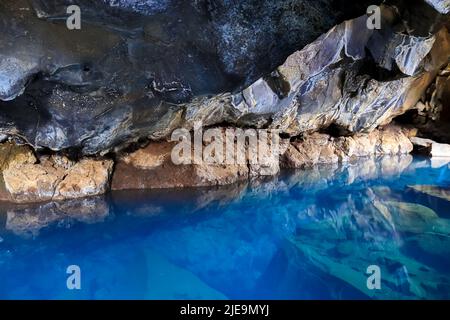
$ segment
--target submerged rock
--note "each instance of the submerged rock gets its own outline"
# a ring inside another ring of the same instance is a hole
[[[445,200],[450,202],[450,188],[445,188],[437,186],[429,185],[416,185],[412,186],[409,186],[409,188],[417,192],[422,193],[427,195]]]

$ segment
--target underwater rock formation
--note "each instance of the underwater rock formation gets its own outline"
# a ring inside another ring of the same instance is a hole
[[[414,186],[410,186],[410,188],[416,192],[421,193],[422,193],[429,196],[434,197],[450,202],[450,188],[444,188],[436,186],[428,185],[416,185]]]

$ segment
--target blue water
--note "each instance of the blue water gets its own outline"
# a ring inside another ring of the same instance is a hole
[[[319,166],[313,169],[283,172],[280,176],[226,187],[188,190],[130,191],[80,201],[24,206],[0,205],[0,298],[5,299],[450,299],[450,201],[450,166],[444,161],[431,161],[421,158],[395,157],[372,160],[366,159],[340,166]],[[81,290],[67,289],[67,267],[71,265],[79,265]],[[370,290],[367,285],[369,266],[379,266],[381,289]],[[412,188],[419,185],[429,185],[440,192],[432,194]]]

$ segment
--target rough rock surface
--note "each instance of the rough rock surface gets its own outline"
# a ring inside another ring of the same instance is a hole
[[[109,1],[79,1],[83,13],[81,31],[71,31],[66,28],[63,9],[70,1],[33,0],[31,8],[27,0],[5,0],[0,5],[0,21],[6,31],[0,35],[0,101],[0,133],[19,136],[37,148],[45,147],[54,150],[72,148],[84,154],[105,153],[117,146],[124,146],[140,138],[159,139],[168,136],[174,128],[182,126],[190,129],[194,120],[203,120],[205,125],[228,123],[243,126],[279,128],[292,136],[335,124],[353,132],[372,130],[414,106],[449,53],[447,29],[442,29],[448,19],[423,1],[391,1],[398,8],[383,7],[382,30],[371,30],[366,27],[367,15],[332,27],[347,18],[353,18],[364,13],[372,1],[359,1],[349,6],[339,0],[296,0],[184,1],[123,1],[116,3]],[[441,11],[436,1],[428,1]]]
[[[417,135],[421,137],[428,138],[440,143],[450,143],[450,130],[448,130],[450,123],[450,65],[447,65],[447,67],[440,71],[437,77],[427,91],[413,109],[409,111],[399,119],[405,123],[409,123],[418,129],[419,131]]]
[[[0,172],[6,169],[12,164],[32,164],[37,161],[33,153],[28,146],[21,145],[17,145],[11,142],[7,142],[0,145]]]
[[[113,164],[112,160],[104,160],[84,159],[75,163],[62,156],[40,157],[38,163],[27,161],[11,162],[8,167],[4,169],[2,173],[4,182],[4,187],[9,200],[16,202],[37,202],[55,200],[62,200],[78,198],[97,195],[105,193],[109,186],[109,180]]]
[[[350,7],[339,0],[230,0],[99,1],[79,0],[82,13],[82,29],[70,31],[65,24],[67,0],[5,0],[0,3],[0,24],[4,31],[0,35],[0,198],[17,202],[49,201],[104,194],[111,185],[114,190],[224,185],[256,177],[276,175],[280,169],[280,155],[284,166],[293,168],[350,161],[359,157],[406,154],[413,150],[409,137],[414,141],[433,132],[444,140],[450,113],[446,103],[449,90],[449,69],[441,69],[448,64],[450,53],[448,1],[420,0],[415,1],[389,0],[380,6],[381,29],[368,29],[366,10],[373,1],[359,1]],[[254,162],[250,156],[241,164],[208,163],[175,165],[169,157],[174,144],[166,142],[175,128],[193,130],[199,121],[206,128],[227,126],[275,130],[283,137],[280,150],[270,156],[266,163]],[[387,125],[403,114],[402,122],[411,123],[411,111],[424,122],[417,132]],[[433,142],[430,147],[434,156],[447,153],[442,146]],[[30,148],[12,145],[12,138],[33,147],[37,154],[52,154],[36,157]],[[100,157],[112,151],[117,161],[111,183],[113,162]],[[136,151],[125,152],[135,145],[148,145]]]
[[[37,160],[30,148],[26,146],[21,146],[11,142],[6,142],[4,143],[0,143],[0,201],[6,201],[10,200],[10,195],[8,191],[5,186],[3,175],[4,170],[8,169],[10,165],[15,165],[34,164]]]
[[[282,161],[284,167],[291,168],[298,168],[309,167],[318,164],[331,164],[341,162],[346,162],[356,158],[385,155],[393,155],[408,154],[413,150],[413,146],[409,139],[403,130],[399,127],[391,125],[380,130],[376,130],[368,134],[357,134],[353,136],[336,138],[324,133],[314,133],[293,141],[284,155]]]
[[[245,158],[243,163],[237,162],[235,157],[231,163],[218,162],[213,159],[210,161],[192,162],[185,164],[174,164],[171,157],[172,152],[176,144],[172,142],[153,142],[147,146],[134,152],[122,155],[117,162],[112,180],[112,190],[137,189],[171,188],[182,187],[198,187],[222,185],[226,185],[245,180],[251,177],[266,176],[276,175],[280,169],[279,154],[270,153],[263,161],[250,161],[249,147],[245,147]],[[192,160],[195,151],[192,149]],[[233,142],[233,147],[237,150],[236,146]],[[223,135],[222,140],[225,139]]]
[[[161,142],[163,143],[152,143],[145,148],[140,150],[138,155],[132,155],[131,159],[136,159],[137,163],[120,159],[116,165],[112,181],[112,190],[139,189],[196,187],[231,184],[248,177],[248,170],[247,166],[223,165],[174,165],[170,158],[170,152],[173,146],[171,143]],[[156,152],[158,158],[164,151],[167,151],[165,160],[161,163],[155,162],[147,162],[147,166],[143,167],[140,164],[143,157],[153,158]]]
[[[67,30],[65,22],[66,7],[74,2],[66,0],[4,0],[0,5],[0,21],[3,27],[0,39],[0,98],[1,102],[0,125],[1,131],[9,133],[19,132],[31,145],[58,150],[71,147],[80,149],[87,154],[100,152],[119,144],[143,137],[156,137],[167,135],[183,110],[183,105],[194,98],[239,90],[280,65],[289,54],[306,45],[339,22],[363,13],[371,1],[362,1],[352,6],[338,6],[335,0],[243,0],[237,1],[215,0],[187,1],[183,0],[145,1],[130,0],[117,2],[81,0],[77,2],[82,12],[82,26],[80,31]]]

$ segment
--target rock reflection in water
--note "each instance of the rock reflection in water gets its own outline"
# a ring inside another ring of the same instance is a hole
[[[69,200],[60,202],[54,202],[31,204],[6,204],[4,203],[0,205],[0,214],[6,214],[6,220],[5,228],[19,235],[27,237],[32,236],[37,236],[40,230],[53,224],[68,227],[76,221],[84,223],[94,223],[103,222],[110,213],[110,206],[103,196],[80,199]]]

